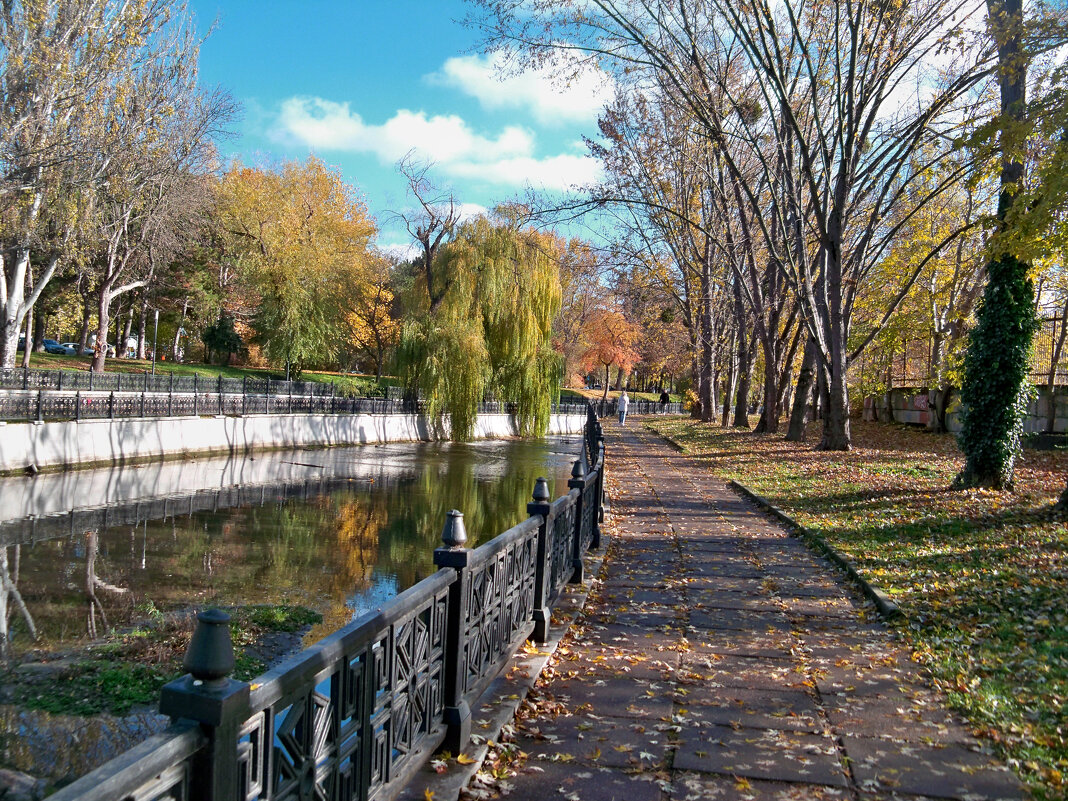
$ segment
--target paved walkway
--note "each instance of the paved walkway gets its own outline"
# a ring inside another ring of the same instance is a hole
[[[821,799],[1026,798],[1019,780],[989,756],[924,681],[904,649],[832,567],[742,499],[647,430],[606,424],[613,537],[601,584],[535,692],[534,714],[517,724],[518,747],[528,754],[525,771],[512,781],[511,801],[658,801],[687,799]]]

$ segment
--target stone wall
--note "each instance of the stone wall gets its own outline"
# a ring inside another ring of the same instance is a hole
[[[926,391],[921,389],[908,388],[892,390],[884,395],[864,398],[864,419],[896,422],[931,427],[937,398],[937,390]],[[1024,423],[1025,433],[1041,433],[1047,431],[1047,418],[1051,403],[1055,404],[1054,433],[1068,433],[1068,386],[1056,386],[1052,392],[1048,387],[1037,387],[1037,397],[1031,402]],[[960,417],[961,406],[959,395],[955,391],[950,400],[946,415],[947,429],[957,433],[961,428]]]
[[[447,436],[447,432],[437,432],[425,417],[414,415],[291,415],[147,418],[29,423],[0,423],[0,473],[20,472],[33,464],[39,470],[91,465],[106,465],[145,460],[215,453],[244,452],[266,449],[316,447],[404,441],[429,441]],[[480,415],[475,427],[475,439],[512,437],[518,434],[515,419],[509,415]],[[586,419],[585,414],[551,415],[549,434],[581,433]]]

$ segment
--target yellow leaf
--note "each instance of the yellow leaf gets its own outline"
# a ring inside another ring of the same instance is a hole
[[[425,801],[433,801],[434,795],[434,791],[428,788],[424,789],[424,797]]]
[[[461,752],[456,758],[457,763],[466,765],[475,763],[477,761],[475,759]]]

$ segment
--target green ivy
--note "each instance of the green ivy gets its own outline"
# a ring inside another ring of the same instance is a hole
[[[964,365],[965,374],[961,389],[963,412],[962,428],[958,438],[966,459],[965,467],[956,480],[957,487],[1011,488],[1016,458],[1020,451],[1024,415],[1034,390],[1029,381],[1031,345],[1039,324],[1033,309],[1034,293],[1026,263],[1011,255],[1006,254],[988,264],[988,282],[977,311],[977,325],[971,334]]]

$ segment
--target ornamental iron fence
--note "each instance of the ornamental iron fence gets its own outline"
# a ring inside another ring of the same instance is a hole
[[[0,389],[167,393],[203,393],[226,394],[336,396],[336,386],[331,383],[312,381],[289,381],[255,377],[232,378],[191,375],[83,371],[79,370],[39,370],[18,368],[0,371]]]
[[[525,639],[547,640],[552,608],[568,582],[582,582],[582,558],[589,549],[599,548],[605,453],[601,428],[591,407],[587,407],[586,436],[565,495],[551,503],[547,480],[537,479],[527,519],[476,549],[466,549],[462,513],[450,511],[435,555],[436,573],[248,684],[230,678],[234,663],[227,614],[213,609],[201,612],[184,664],[188,674],[162,688],[160,711],[173,719],[171,727],[50,796],[53,801],[163,801],[285,801],[323,797],[343,801],[386,801],[394,797],[434,751],[442,747],[458,754],[471,737],[471,709]]]
[[[657,401],[630,399],[628,410],[628,415],[673,414],[683,414],[683,407],[680,402],[662,403]],[[596,406],[601,417],[618,415],[618,398],[613,398],[606,401],[597,401]]]
[[[193,392],[117,391],[39,389],[0,391],[0,421],[45,421],[197,416],[271,414],[423,414],[426,408],[425,402],[393,398],[322,395]],[[500,401],[485,401],[479,404],[478,414],[516,414],[517,404]],[[563,402],[553,405],[552,413],[585,413],[586,403]]]

